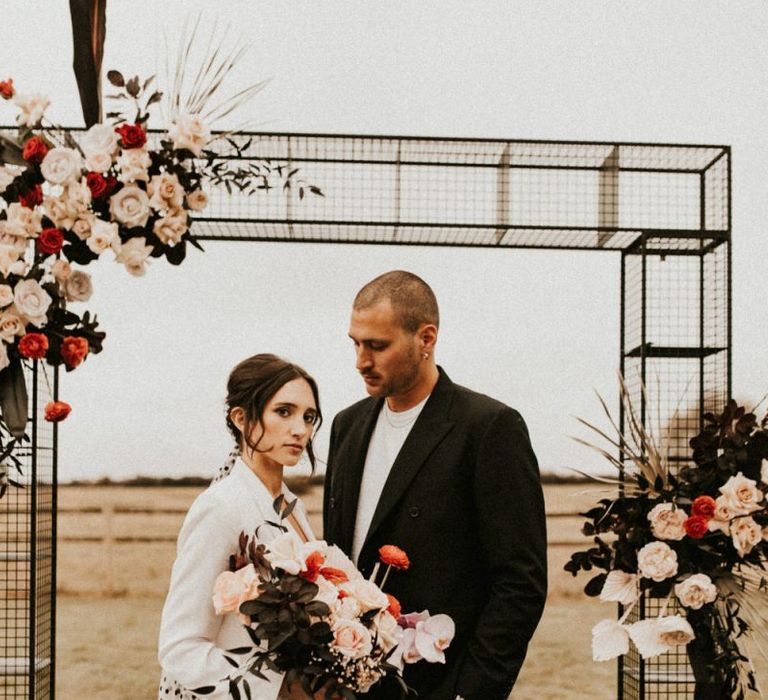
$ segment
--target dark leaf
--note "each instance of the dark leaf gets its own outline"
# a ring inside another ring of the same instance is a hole
[[[107,78],[111,84],[117,87],[125,87],[125,81],[122,75],[119,71],[115,70],[109,70],[107,73]],[[194,692],[199,692],[198,690]]]
[[[230,695],[233,700],[240,700],[241,696],[237,685],[234,681],[230,681],[229,686],[229,691]]]
[[[236,668],[240,667],[239,666],[239,663],[235,660],[225,655],[224,654],[224,659],[231,665]]]
[[[0,411],[9,432],[18,440],[23,438],[27,421],[28,399],[23,367],[19,359],[13,359],[4,371],[0,371]]]
[[[193,689],[192,693],[203,695],[207,695],[212,693],[216,690],[216,686],[205,686]]]
[[[604,574],[599,574],[592,578],[586,585],[584,589],[587,596],[594,597],[599,595],[607,578],[607,574],[603,573]]]
[[[126,90],[130,96],[135,98],[139,95],[140,91],[138,76],[134,76],[134,77],[127,81],[125,85]]]

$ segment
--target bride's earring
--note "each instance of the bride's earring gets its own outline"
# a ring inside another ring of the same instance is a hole
[[[426,352],[425,351],[422,355],[423,359],[427,359],[429,356],[430,355]]]

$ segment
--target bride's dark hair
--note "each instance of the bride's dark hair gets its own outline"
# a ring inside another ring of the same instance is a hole
[[[227,384],[226,413],[226,424],[238,445],[245,443],[250,449],[259,452],[258,446],[264,433],[254,442],[250,437],[255,426],[260,422],[267,404],[283,385],[295,379],[304,379],[310,386],[317,410],[315,425],[315,433],[322,423],[318,390],[316,382],[304,369],[273,354],[263,353],[248,358],[239,363],[230,373]],[[245,414],[243,432],[236,427],[230,417],[231,410],[237,407],[242,408]],[[306,446],[307,455],[314,471],[316,460],[311,437]]]

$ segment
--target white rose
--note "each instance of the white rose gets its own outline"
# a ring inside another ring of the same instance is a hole
[[[402,630],[398,625],[394,617],[388,611],[384,610],[376,614],[372,622],[372,627],[376,635],[380,645],[385,653],[397,645],[402,637]]]
[[[136,185],[126,185],[110,198],[110,212],[115,220],[128,227],[145,226],[150,215],[149,200],[146,193]]]
[[[668,540],[681,540],[686,534],[683,525],[687,518],[687,514],[680,508],[671,503],[659,503],[649,512],[647,517],[650,522],[653,535],[659,539]]]
[[[372,648],[372,642],[371,635],[367,628],[361,623],[357,621],[342,619],[335,622],[332,626],[333,639],[331,642],[331,647],[344,656],[351,659],[358,659],[370,655]]]
[[[360,604],[361,610],[364,612],[374,609],[386,609],[389,605],[389,601],[386,595],[371,581],[363,579],[358,579],[342,583],[339,588],[355,598]]]
[[[44,291],[37,281],[32,279],[25,279],[17,283],[14,292],[14,301],[17,311],[30,322],[39,327],[44,326],[47,321],[46,313],[51,303],[51,298],[45,290]]]
[[[353,596],[348,596],[337,600],[333,607],[334,616],[339,619],[346,619],[353,620],[358,618],[361,613],[360,604]]]
[[[116,257],[116,261],[124,264],[128,272],[136,277],[145,274],[145,267],[147,259],[152,251],[152,246],[148,246],[144,237],[132,238],[122,244],[120,251]]]
[[[99,255],[108,248],[112,248],[115,252],[119,252],[120,246],[120,241],[117,224],[104,221],[100,219],[95,219],[91,228],[91,234],[86,243],[90,250]]]
[[[80,146],[83,152],[87,156],[93,154],[104,154],[111,156],[115,151],[117,147],[118,139],[113,126],[108,124],[98,123],[90,127],[80,140]]]
[[[117,161],[117,166],[119,170],[118,180],[124,183],[132,183],[140,180],[146,182],[149,176],[147,171],[151,164],[151,158],[145,147],[123,150]]]
[[[78,270],[71,271],[64,281],[64,290],[66,299],[70,301],[86,301],[92,296],[92,284],[90,275],[84,272]]]
[[[7,347],[6,349],[5,343],[0,343],[0,372],[4,369],[9,366],[10,362],[7,352]]]
[[[36,233],[40,230],[41,222],[41,214],[24,206],[17,202],[13,202],[8,206],[7,213],[7,217],[3,227],[3,235],[14,236],[18,238],[27,238],[34,237]],[[20,251],[24,250],[26,243],[18,242],[21,246]]]
[[[741,471],[736,475],[731,477],[719,490],[723,496],[727,499],[735,513],[740,515],[750,513],[760,509],[759,502],[763,500],[763,493],[757,486],[756,482],[744,476]]]
[[[47,97],[40,94],[19,94],[17,93],[14,98],[14,103],[19,107],[21,111],[16,120],[19,126],[34,127],[38,125],[41,121],[45,111],[50,103]]]
[[[638,555],[638,567],[642,576],[660,582],[675,575],[678,569],[677,553],[665,543],[656,541],[648,544],[639,550]]]
[[[150,196],[150,204],[154,209],[166,211],[180,209],[183,204],[185,192],[176,175],[165,172],[158,175],[153,176],[148,185],[148,193]]]
[[[7,343],[11,344],[16,336],[22,337],[26,332],[25,325],[19,315],[12,309],[0,313],[0,338]]]
[[[338,599],[338,590],[335,585],[319,574],[315,582],[319,589],[315,599],[324,603],[331,608]]]
[[[211,135],[209,130],[202,121],[198,115],[180,114],[173,123],[169,130],[169,135],[173,142],[174,149],[186,149],[192,152],[195,156],[199,157],[206,144],[210,141]]]
[[[208,195],[201,189],[197,189],[187,195],[187,204],[188,208],[194,211],[200,211],[204,210],[208,203]]]
[[[64,147],[55,147],[48,151],[40,166],[41,172],[44,177],[49,183],[63,185],[79,180],[82,172],[82,160],[80,154],[72,148]]]
[[[182,209],[171,211],[166,215],[155,221],[153,228],[154,232],[163,243],[170,244],[177,244],[188,229],[186,212]]]
[[[72,270],[69,262],[63,259],[57,259],[53,264],[51,268],[51,272],[56,281],[62,284],[71,274]]]
[[[730,528],[730,532],[734,546],[741,557],[751,552],[754,546],[760,543],[762,539],[762,528],[749,516],[735,518],[731,523]]]
[[[86,155],[86,166],[90,172],[105,173],[112,165],[112,156],[107,153],[91,153]]]
[[[699,609],[704,605],[714,602],[717,597],[717,589],[710,577],[705,574],[695,574],[690,576],[683,581],[675,585],[674,589],[677,597],[683,606],[693,609]]]
[[[14,302],[13,292],[12,288],[6,284],[0,284],[0,307],[5,307],[9,305]]]

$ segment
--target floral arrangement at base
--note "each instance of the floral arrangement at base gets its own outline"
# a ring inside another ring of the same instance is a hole
[[[10,466],[20,472],[20,461],[13,456],[14,444],[26,438],[27,396],[22,364],[38,360],[71,371],[102,349],[105,333],[99,330],[97,318],[89,312],[75,313],[67,305],[89,301],[92,293],[91,277],[80,268],[108,254],[134,276],[144,276],[152,259],[164,258],[176,266],[185,259],[188,243],[202,250],[191,231],[192,217],[207,208],[209,187],[218,186],[248,194],[275,188],[294,189],[302,199],[305,191],[322,196],[321,189],[298,178],[298,168],[243,158],[250,144],[239,144],[232,137],[235,132],[213,134],[208,126],[251,98],[263,85],[257,83],[212,106],[208,104],[241,54],[237,45],[226,55],[213,43],[196,73],[184,64],[198,32],[197,26],[180,49],[176,78],[169,100],[170,126],[159,137],[147,132],[150,107],[163,100],[163,93],[151,88],[154,79],[125,78],[117,71],[109,71],[108,80],[118,91],[110,97],[125,108],[107,114],[108,122],[94,124],[76,140],[71,132],[45,120],[50,101],[40,94],[19,94],[11,78],[0,82],[0,97],[16,105],[17,136],[0,135],[0,454],[0,475],[0,497],[8,483],[19,484],[8,476]],[[45,407],[45,420],[62,421],[72,408],[58,400]],[[181,96],[183,75],[195,75],[188,97]]]
[[[407,555],[397,547],[388,544],[379,550],[380,560],[368,581],[341,550],[319,539],[301,544],[280,523],[269,523],[285,531],[268,544],[258,544],[241,532],[238,552],[230,557],[230,570],[219,575],[214,588],[213,603],[218,614],[238,612],[254,646],[230,650],[230,663],[239,670],[227,680],[232,697],[251,696],[248,673],[264,678],[264,669],[285,673],[288,685],[299,684],[310,695],[324,688],[330,696],[334,694],[353,700],[387,678],[393,679],[405,695],[410,691],[400,676],[404,665],[421,661],[445,663],[445,653],[456,631],[450,616],[442,614],[430,615],[428,611],[404,615],[396,598],[381,591],[392,569],[407,570],[410,565]],[[296,501],[283,506],[283,497],[279,496],[274,506],[282,521],[291,511]],[[215,686],[207,686],[193,691],[204,696],[214,691]],[[380,585],[376,583],[380,568],[379,564],[386,566]]]
[[[594,538],[594,547],[574,553],[564,568],[575,576],[581,570],[604,569],[587,583],[585,592],[604,601],[619,603],[623,612],[618,620],[608,619],[599,622],[592,631],[593,658],[597,661],[611,660],[629,652],[631,642],[645,660],[681,647],[687,650],[698,687],[717,688],[718,697],[742,699],[748,690],[758,688],[755,673],[740,641],[751,637],[764,651],[768,642],[768,500],[768,415],[758,422],[756,415],[730,399],[721,414],[705,413],[701,432],[690,439],[691,461],[676,473],[670,469],[667,451],[641,423],[622,379],[621,396],[629,431],[623,435],[612,418],[616,439],[585,421],[580,421],[612,444],[619,456],[579,439],[605,456],[623,475],[621,480],[604,479],[622,488],[616,496],[601,499],[596,506],[582,515],[588,519],[582,533]],[[628,623],[629,615],[643,596],[661,600],[659,616]],[[672,602],[680,613],[666,614]]]

